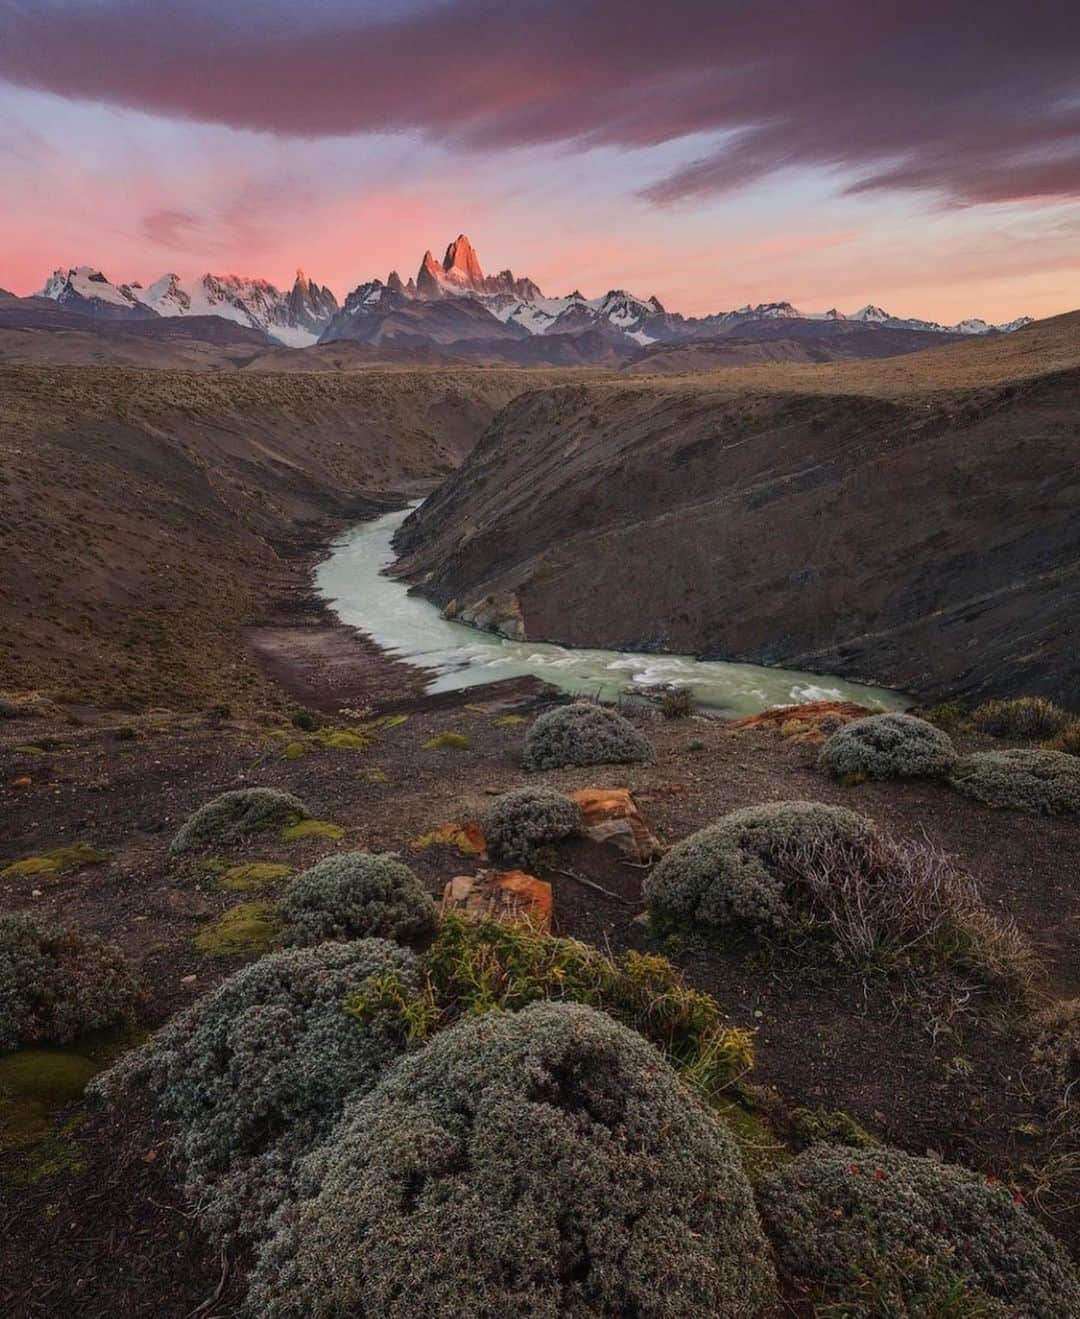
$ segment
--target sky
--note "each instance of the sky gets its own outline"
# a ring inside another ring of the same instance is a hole
[[[510,267],[552,294],[625,288],[691,315],[784,298],[809,311],[880,304],[893,313],[938,319],[1040,317],[1080,307],[1080,4],[1070,0],[528,0],[0,0],[0,287],[28,295],[57,267],[94,264],[116,282],[150,282],[164,272],[254,274],[287,286],[299,266],[341,296],[370,277],[414,274],[424,252],[467,232],[487,271]]]

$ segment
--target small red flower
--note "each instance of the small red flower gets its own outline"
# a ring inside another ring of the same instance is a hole
[[[849,1165],[848,1170],[849,1174],[856,1175],[859,1173],[858,1165],[853,1163]]]
[[[879,1168],[875,1172],[875,1176],[876,1180],[881,1181],[885,1180],[885,1174],[883,1169]]]

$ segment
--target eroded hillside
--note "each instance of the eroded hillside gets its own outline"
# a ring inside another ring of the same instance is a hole
[[[383,372],[244,377],[102,368],[2,368],[0,372],[0,603],[7,623],[0,637],[0,688],[36,688],[75,700],[183,705],[251,699],[264,692],[262,679],[245,654],[242,630],[299,578],[297,556],[314,548],[334,521],[361,513],[374,498],[444,476],[456,466],[496,411],[520,391],[545,383],[544,377],[517,371]]]
[[[468,461],[401,530],[402,572],[439,603],[470,620],[520,636],[579,644],[663,649],[812,669],[866,679],[925,695],[1035,691],[1067,696],[1080,682],[1076,624],[1080,609],[1080,314],[1070,314],[1008,336],[877,362],[726,370],[680,380],[597,381],[523,397],[498,417]]]

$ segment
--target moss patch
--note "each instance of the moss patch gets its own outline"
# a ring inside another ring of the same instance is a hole
[[[289,741],[282,747],[281,758],[288,760],[297,760],[308,754],[311,748],[306,743],[299,741]]]
[[[341,839],[344,835],[345,831],[343,827],[332,822],[312,819],[305,819],[283,829],[281,835],[282,839],[288,842],[299,841],[312,837],[320,837],[337,840]]]
[[[236,956],[256,957],[273,947],[279,929],[275,904],[269,902],[255,901],[240,904],[230,909],[214,920],[194,937],[195,946],[206,955],[215,957]]]
[[[752,1183],[762,1176],[789,1161],[793,1156],[780,1140],[768,1120],[755,1111],[751,1105],[725,1094],[714,1094],[709,1099],[709,1105],[727,1127],[737,1143],[745,1172]]]
[[[390,777],[386,770],[376,767],[367,769],[361,770],[358,777],[361,781],[374,785],[385,784],[390,781]]]
[[[218,884],[224,888],[236,891],[250,891],[260,889],[275,880],[283,878],[293,873],[293,867],[285,863],[265,862],[253,862],[230,867],[222,872],[217,878]]]
[[[38,875],[56,874],[101,864],[110,860],[110,855],[90,845],[80,844],[58,848],[48,853],[23,858],[0,871],[0,878],[14,878]]]
[[[508,714],[497,717],[493,721],[494,727],[504,727],[515,726],[527,723],[528,721],[526,717],[518,714]]]
[[[475,824],[444,823],[433,830],[410,840],[409,847],[415,850],[421,850],[438,845],[452,846],[465,855],[482,856],[486,851],[483,831]]]
[[[434,750],[450,749],[465,751],[471,750],[471,743],[468,737],[460,733],[449,731],[445,731],[437,734],[424,743],[424,748]]]
[[[59,1049],[23,1049],[0,1059],[0,1149],[20,1148],[36,1143],[51,1131],[53,1115],[64,1106],[80,1098],[88,1082],[101,1069],[99,1064],[79,1054]]]

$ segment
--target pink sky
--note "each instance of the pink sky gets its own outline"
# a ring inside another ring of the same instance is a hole
[[[298,266],[342,296],[364,278],[414,272],[424,251],[467,231],[488,270],[510,266],[551,293],[627,288],[691,315],[785,297],[808,311],[878,302],[896,314],[947,320],[1048,315],[1080,306],[1080,35],[1074,5],[1039,3],[1039,21],[1006,0],[959,0],[944,9],[921,0],[822,0],[810,24],[790,4],[692,0],[661,7],[636,1],[420,0],[395,5],[318,0],[301,7],[279,0],[216,7],[198,0],[47,0],[31,6],[0,0],[0,286],[30,294],[56,266],[95,264],[114,280],[149,282],[165,271],[251,274],[288,284]]]

